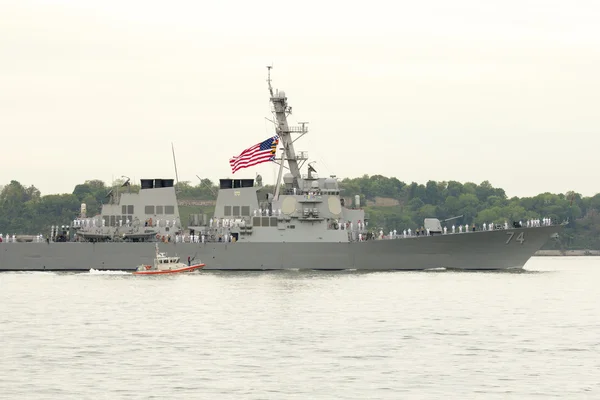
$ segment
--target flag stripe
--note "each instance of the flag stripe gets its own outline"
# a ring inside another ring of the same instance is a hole
[[[269,158],[267,159],[261,160],[257,160],[253,161],[243,164],[241,164],[237,166],[232,168],[232,171],[235,172],[240,169],[249,167],[254,166],[261,163],[272,160]]]
[[[262,142],[252,146],[244,150],[237,156],[232,157],[229,161],[233,173],[240,169],[252,166],[265,162],[274,160],[277,146],[279,142],[279,138],[276,134],[276,136],[269,138]]]
[[[232,172],[235,172],[240,169],[255,165],[272,160],[272,156],[267,156],[265,157],[257,158],[249,160],[244,162],[238,163],[231,165],[232,169]]]

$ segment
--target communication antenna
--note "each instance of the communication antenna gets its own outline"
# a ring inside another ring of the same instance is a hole
[[[200,185],[204,185],[205,187],[209,189],[209,190],[215,197],[216,199],[217,195],[217,194],[212,187],[207,184],[203,182],[202,178],[197,175],[196,176],[199,180],[200,181]]]
[[[176,178],[176,182],[178,186],[179,181],[178,180],[178,175],[176,162],[174,149],[173,142],[172,143],[172,149],[174,165],[175,172]]]
[[[268,86],[271,97],[273,97],[273,90],[271,85],[271,81],[270,74],[271,70],[273,67],[272,63],[270,66],[267,66],[268,72],[268,80],[267,78]]]
[[[126,176],[121,176],[122,178],[126,178],[126,181],[120,186],[123,187],[128,187],[128,193],[132,193],[131,192],[130,178]]]

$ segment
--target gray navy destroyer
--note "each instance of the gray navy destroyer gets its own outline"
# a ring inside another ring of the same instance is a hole
[[[424,222],[428,235],[385,234],[371,231],[367,216],[356,200],[353,206],[345,204],[336,177],[319,177],[305,152],[295,150],[296,139],[307,133],[306,125],[289,126],[287,118],[291,111],[284,91],[272,89],[269,70],[268,84],[276,131],[273,152],[281,145],[280,167],[275,190],[266,190],[259,175],[254,179],[220,179],[214,215],[210,218],[203,214],[191,215],[187,231],[181,226],[174,179],[142,179],[139,193],[111,193],[111,202],[103,205],[100,216],[87,217],[83,204],[80,216],[68,228],[53,230],[49,238],[21,237],[0,243],[0,271],[44,271],[134,270],[139,264],[152,262],[157,242],[161,251],[204,263],[204,270],[269,270],[292,269],[343,270],[394,270],[457,269],[491,270],[521,268],[545,243],[561,231],[563,225],[547,223],[530,227],[519,224],[496,226],[483,230],[447,233],[438,219],[429,217]]]

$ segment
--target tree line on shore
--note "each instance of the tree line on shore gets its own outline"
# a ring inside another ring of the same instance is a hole
[[[425,184],[406,183],[394,178],[378,175],[366,176],[355,178],[347,178],[340,181],[342,196],[353,202],[355,195],[359,195],[362,206],[379,197],[394,199],[396,206],[384,206],[368,205],[364,207],[369,217],[369,226],[383,231],[410,229],[414,230],[422,226],[424,218],[435,217],[442,221],[453,218],[446,223],[449,229],[452,224],[456,225],[492,223],[501,224],[532,219],[551,218],[554,223],[569,222],[560,242],[549,242],[545,248],[586,249],[600,249],[600,193],[589,197],[571,191],[566,193],[542,193],[532,197],[508,197],[503,189],[494,187],[487,181],[477,184],[470,182],[462,183],[455,181],[429,181]],[[86,203],[88,216],[98,214],[103,203],[107,203],[109,191],[122,185],[123,181],[116,181],[110,187],[100,180],[92,180],[76,185],[72,193],[44,195],[33,185],[25,186],[14,180],[0,189],[0,232],[6,234],[46,234],[52,225],[66,225],[79,215],[81,203]],[[211,180],[204,179],[196,186],[187,181],[176,184],[178,199],[215,200],[218,187]],[[139,191],[139,186],[132,184],[120,191]]]

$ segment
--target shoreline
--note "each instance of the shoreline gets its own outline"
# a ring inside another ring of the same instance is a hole
[[[600,250],[589,250],[586,249],[582,250],[563,250],[565,251],[557,250],[540,250],[535,253],[533,257],[540,257],[549,256],[553,257],[558,256],[600,256]]]

